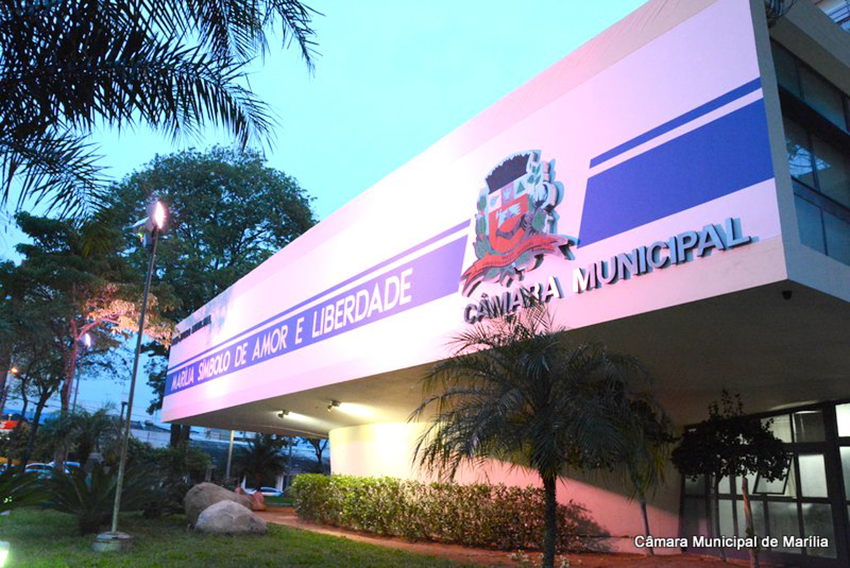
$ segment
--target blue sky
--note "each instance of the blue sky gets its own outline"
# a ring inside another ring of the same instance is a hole
[[[426,0],[418,3],[383,0],[344,2],[306,1],[324,15],[315,17],[318,46],[315,73],[311,76],[295,50],[281,50],[279,40],[272,39],[271,53],[251,68],[250,87],[270,105],[278,120],[273,148],[265,148],[269,165],[294,176],[315,200],[314,206],[320,220],[441,138],[644,3],[644,0],[563,0],[512,2],[501,0]],[[158,153],[163,154],[193,146],[198,148],[230,143],[223,133],[210,131],[201,139],[182,140],[175,144],[161,134],[143,129],[100,132],[92,138],[101,148],[108,174],[117,179],[141,167]],[[126,398],[128,384],[83,379],[79,397],[88,406]],[[133,415],[142,418],[150,397],[149,390],[140,376]],[[9,228],[0,240],[0,257],[9,258],[20,235]]]

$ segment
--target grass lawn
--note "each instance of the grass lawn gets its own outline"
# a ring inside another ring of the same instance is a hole
[[[61,513],[31,509],[13,511],[10,516],[0,516],[0,540],[10,541],[10,555],[7,566],[43,567],[82,566],[115,567],[179,567],[186,566],[209,567],[295,566],[328,567],[456,567],[460,565],[442,559],[417,555],[340,538],[270,524],[268,537],[240,537],[201,535],[188,530],[184,515],[154,520],[146,519],[136,514],[122,515],[119,529],[135,536],[134,549],[128,553],[95,553],[89,548],[95,536],[79,537],[75,518]]]
[[[294,506],[294,499],[290,497],[281,497],[267,496],[264,497],[266,505],[275,506]]]

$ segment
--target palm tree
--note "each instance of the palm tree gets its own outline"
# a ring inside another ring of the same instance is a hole
[[[59,416],[54,420],[45,425],[45,429],[55,445],[63,450],[74,449],[82,464],[84,464],[92,452],[101,452],[114,443],[120,438],[120,423],[117,417],[113,414],[113,406],[107,405],[93,412],[82,409]]]
[[[473,326],[452,340],[453,355],[437,364],[425,379],[426,398],[411,416],[411,420],[428,419],[431,423],[416,445],[414,459],[425,469],[452,478],[462,463],[479,463],[486,459],[496,459],[532,468],[542,479],[545,497],[544,566],[553,567],[555,558],[557,522],[556,481],[567,469],[586,470],[612,467],[623,459],[628,442],[626,423],[632,419],[630,381],[648,377],[635,359],[610,352],[600,345],[568,343],[549,317],[544,306],[538,305],[512,316]]]
[[[647,510],[647,497],[653,494],[659,486],[665,483],[665,470],[670,458],[671,444],[677,440],[672,431],[672,423],[663,408],[646,399],[632,401],[632,420],[627,422],[627,428],[624,433],[629,440],[621,469],[626,482],[631,488],[629,500],[637,498],[640,503],[645,537],[651,535]],[[648,551],[654,556],[654,550],[651,546]]]
[[[284,470],[286,460],[280,452],[283,442],[274,435],[262,434],[257,433],[248,443],[248,447],[243,450],[239,459],[244,476],[255,481],[257,490],[262,484],[263,475],[267,473],[276,474]]]
[[[63,214],[96,211],[104,192],[94,150],[86,140],[88,133],[102,125],[130,128],[142,122],[171,136],[197,135],[208,122],[228,129],[243,147],[252,139],[267,139],[272,121],[267,107],[245,85],[245,64],[268,49],[265,30],[279,23],[284,45],[295,40],[307,64],[312,70],[313,45],[312,11],[297,0],[261,0],[250,2],[238,0],[74,0],[31,2],[0,0],[0,202],[7,203],[14,179],[21,185],[17,208],[30,198],[43,201]]]

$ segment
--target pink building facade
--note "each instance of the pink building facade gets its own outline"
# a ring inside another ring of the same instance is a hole
[[[420,477],[411,464],[411,446],[425,426],[407,420],[422,398],[420,380],[431,364],[447,355],[447,340],[473,323],[523,308],[525,294],[542,299],[573,340],[597,340],[644,359],[656,376],[658,396],[680,427],[704,419],[707,405],[725,388],[741,393],[748,411],[774,416],[794,458],[783,492],[765,490],[754,496],[758,532],[826,535],[828,548],[790,547],[768,551],[775,561],[838,566],[848,561],[850,453],[850,361],[850,165],[848,135],[850,36],[806,0],[775,20],[760,0],[652,0],[361,194],[179,324],[180,338],[171,351],[163,420],[201,426],[329,438],[333,473]],[[655,536],[707,534],[711,499],[720,498],[723,533],[743,535],[738,479],[725,480],[719,498],[707,494],[706,484],[684,483],[671,468],[668,483],[649,506]],[[558,497],[585,505],[612,549],[631,550],[642,527],[639,509],[616,479],[565,477]],[[460,478],[535,484],[535,476],[493,462],[488,468],[463,471]]]

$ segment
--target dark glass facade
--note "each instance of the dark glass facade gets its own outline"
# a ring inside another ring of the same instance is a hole
[[[850,566],[850,516],[850,403],[824,403],[757,416],[769,424],[774,434],[784,442],[791,460],[785,478],[770,482],[753,475],[748,477],[755,532],[757,536],[777,536],[780,540],[780,547],[762,551],[761,558],[779,564],[814,566]],[[713,536],[711,529],[715,500],[719,500],[719,516],[722,535],[746,537],[741,478],[732,477],[721,480],[718,495],[714,494],[709,480],[702,478],[696,481],[685,479],[682,486],[681,531],[684,536],[704,535]],[[826,547],[784,547],[782,540],[785,535],[825,537],[829,543]],[[729,556],[745,558],[748,551],[728,550]],[[690,550],[694,552],[716,554],[715,550]]]
[[[850,98],[778,44],[773,43],[773,55],[780,92],[789,166],[793,182],[800,235],[803,244],[850,266]]]

